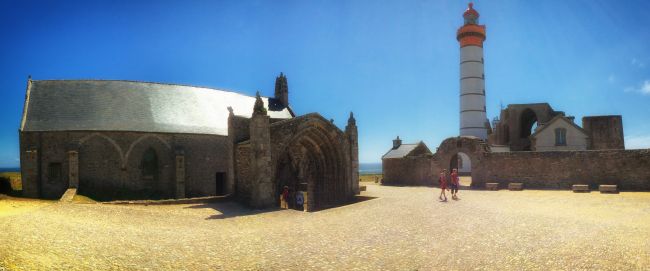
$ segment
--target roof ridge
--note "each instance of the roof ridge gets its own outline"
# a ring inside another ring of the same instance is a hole
[[[29,79],[34,82],[51,81],[63,81],[72,82],[79,81],[102,82],[117,82],[138,83],[151,84],[172,86],[176,86],[198,88],[207,89],[228,92],[250,97],[255,98],[255,95],[248,95],[243,93],[236,90],[228,89],[223,89],[205,86],[186,84],[159,82],[148,81],[138,80],[112,79],[47,79],[41,80]],[[274,98],[269,96],[260,96],[266,98]]]

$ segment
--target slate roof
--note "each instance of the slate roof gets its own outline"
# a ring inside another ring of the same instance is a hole
[[[421,144],[424,145],[423,141],[416,144],[401,144],[398,148],[389,150],[382,158],[383,159],[398,158],[402,158],[407,156]],[[426,150],[430,152],[426,146],[425,144],[425,146]]]
[[[235,115],[247,117],[251,117],[255,98],[250,96],[228,91],[199,87],[159,83],[110,80],[29,80],[22,122],[20,131],[126,131],[228,135],[228,106],[232,107]],[[293,114],[289,108],[278,107],[275,99],[263,97],[264,104],[268,108],[271,103],[271,109],[267,112],[271,118],[283,119],[292,118]]]

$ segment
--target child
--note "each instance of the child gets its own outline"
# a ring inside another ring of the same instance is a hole
[[[458,199],[457,195],[459,186],[459,178],[456,167],[452,170],[451,177],[451,189],[452,199],[456,200]]]
[[[439,197],[440,201],[442,201],[446,202],[447,200],[447,199],[445,191],[447,188],[447,172],[445,168],[440,174],[439,177],[439,182],[441,190],[440,196]]]

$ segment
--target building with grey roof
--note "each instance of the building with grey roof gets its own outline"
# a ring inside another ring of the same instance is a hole
[[[253,97],[230,91],[201,87],[147,82],[108,80],[28,80],[24,107],[19,133],[24,196],[57,199],[69,188],[77,188],[78,192],[99,200],[177,198],[229,195],[255,207],[268,207],[276,205],[282,187],[287,186],[294,191],[308,192],[308,203],[311,209],[334,205],[348,200],[358,192],[358,150],[356,123],[351,114],[345,132],[316,113],[296,117],[289,105],[287,77],[281,74],[276,79],[274,97]]]
[[[383,184],[400,185],[433,185],[433,180],[436,176],[432,172],[432,166],[431,166],[433,154],[423,141],[413,144],[402,144],[402,140],[398,136],[393,142],[393,146],[387,153],[382,156],[382,160]]]

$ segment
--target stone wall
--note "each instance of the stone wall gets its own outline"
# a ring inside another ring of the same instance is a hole
[[[183,149],[186,166],[185,197],[216,195],[216,172],[225,172],[229,175],[228,162],[231,156],[227,137],[210,135],[124,132],[22,132],[20,136],[21,168],[23,172],[24,195],[30,197],[59,198],[70,185],[69,151],[78,151],[78,167],[79,191],[102,199],[115,198],[171,198],[176,196],[176,172],[175,157],[177,149]],[[148,149],[153,149],[157,158],[158,172],[152,177],[142,176],[142,156]],[[60,177],[54,181],[50,172],[55,164],[60,164]]]
[[[593,190],[600,184],[617,184],[622,190],[650,190],[650,150],[611,150],[589,151],[565,151],[487,153],[480,166],[473,168],[473,183],[496,182],[503,188],[510,182],[522,182],[526,188],[542,188],[569,189],[572,184],[589,184]]]
[[[382,171],[384,174],[382,184],[397,185],[425,185],[429,186],[434,184],[434,180],[437,175],[432,172],[431,159],[430,157],[412,157],[408,156],[404,158],[386,159],[382,159]]]
[[[251,151],[249,142],[242,142],[236,146],[235,157],[235,164],[236,178],[237,182],[236,185],[236,189],[237,199],[243,203],[250,203],[252,196],[252,186],[250,178],[251,165],[250,164]]]
[[[590,140],[589,149],[595,150],[608,149],[624,149],[624,138],[623,131],[622,116],[617,115],[615,116],[591,116],[583,117],[582,121],[583,123],[583,129],[588,133]]]

